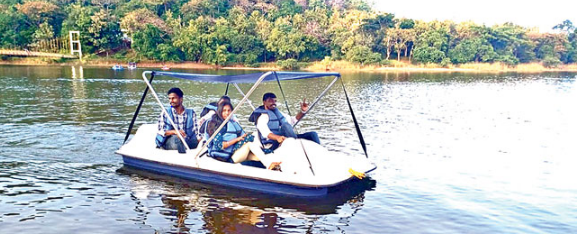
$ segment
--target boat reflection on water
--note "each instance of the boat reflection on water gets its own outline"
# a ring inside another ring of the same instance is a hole
[[[203,230],[218,233],[234,233],[277,232],[282,229],[294,231],[295,227],[282,222],[287,218],[305,219],[309,225],[314,225],[314,221],[319,215],[336,214],[342,206],[346,204],[354,210],[353,214],[362,209],[366,190],[374,190],[377,182],[369,177],[362,180],[353,180],[333,188],[326,196],[311,198],[303,198],[278,196],[191,181],[125,166],[116,171],[129,177],[131,185],[131,196],[138,206],[134,210],[142,210],[143,199],[147,199],[152,194],[159,196],[164,206],[161,215],[171,220],[173,228],[179,232],[195,232],[191,227],[201,225]]]

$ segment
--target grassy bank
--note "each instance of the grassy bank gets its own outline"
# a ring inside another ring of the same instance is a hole
[[[532,73],[558,71],[556,72],[567,71],[577,72],[577,64],[565,64],[554,67],[547,67],[539,63],[518,64],[514,66],[510,66],[503,63],[470,63],[455,65],[449,65],[445,67],[438,64],[414,64],[404,61],[397,61],[393,60],[387,65],[362,65],[345,61],[333,61],[329,62],[323,61],[316,62],[303,69],[311,71],[355,71],[378,72],[390,72],[394,71],[403,72],[482,72],[511,72]]]
[[[309,63],[303,63],[299,62],[297,67],[302,70],[319,72],[324,71],[351,72],[361,71],[362,72],[514,72],[527,73],[550,72],[560,72],[564,71],[577,72],[577,64],[564,64],[553,67],[547,67],[540,63],[519,64],[515,66],[511,66],[501,63],[471,63],[455,65],[452,64],[444,67],[438,64],[412,64],[407,61],[401,61],[391,60],[385,65],[363,65],[346,61],[321,61]],[[127,65],[127,61],[121,60],[96,58],[98,59],[72,60],[44,58],[9,58],[11,59],[0,60],[0,64],[7,65],[55,65],[66,66],[79,65],[101,67],[110,67],[116,64]],[[276,63],[272,62],[259,64],[255,67],[248,67],[240,65],[222,67],[200,63],[192,62],[170,62],[148,61],[142,61],[138,63],[138,67],[145,68],[159,68],[165,65],[171,68],[192,69],[219,69],[242,70],[282,70]]]

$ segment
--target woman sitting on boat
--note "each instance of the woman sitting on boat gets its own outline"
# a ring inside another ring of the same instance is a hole
[[[267,162],[263,152],[258,144],[252,144],[255,135],[247,135],[240,125],[235,119],[231,118],[215,137],[208,145],[208,150],[209,156],[221,161],[235,163],[239,163],[248,160],[261,161],[265,167],[270,168],[277,167],[279,163],[271,162]],[[208,123],[207,131],[209,135],[213,135],[216,130],[231,113],[234,108],[230,102],[223,102],[218,105],[216,113]]]

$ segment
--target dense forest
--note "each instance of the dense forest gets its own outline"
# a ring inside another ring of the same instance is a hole
[[[111,54],[136,60],[179,61],[192,61],[221,66],[239,64],[251,66],[262,62],[293,63],[300,61],[343,60],[363,64],[385,64],[392,60],[401,60],[415,63],[458,64],[474,62],[500,62],[510,65],[533,62],[540,62],[547,66],[556,66],[563,63],[573,63],[577,61],[577,40],[575,26],[568,20],[552,26],[556,33],[543,33],[509,23],[491,26],[479,25],[472,22],[455,23],[450,21],[433,21],[429,22],[395,17],[393,13],[376,12],[366,0],[81,0],[46,0],[42,1],[0,0],[0,48],[28,48],[43,40],[67,36],[70,30],[80,30],[84,53],[93,57]]]

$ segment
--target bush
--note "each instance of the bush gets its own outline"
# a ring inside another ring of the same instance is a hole
[[[381,65],[388,66],[392,65],[394,61],[395,61],[397,60],[390,61],[392,60],[383,59],[380,63]]]
[[[446,57],[443,59],[442,60],[440,64],[441,66],[446,68],[447,67],[452,64],[451,61],[451,59],[447,57]]]
[[[519,59],[517,58],[513,55],[502,55],[497,58],[496,61],[501,62],[510,66],[515,65],[519,63]]]
[[[299,69],[299,67],[298,63],[296,59],[287,59],[285,60],[279,60],[278,59],[277,64],[281,69],[286,70],[294,70]]]
[[[554,68],[558,66],[561,62],[558,58],[550,56],[549,56],[545,58],[544,58],[542,62],[543,62],[543,66],[550,68]]]
[[[436,48],[432,47],[417,47],[413,52],[413,61],[414,61],[418,63],[441,63],[446,57],[444,52]]]
[[[365,46],[356,46],[346,54],[346,59],[351,62],[360,63],[362,67],[362,65],[374,64],[378,64],[382,61],[381,54],[379,53],[372,52],[372,51],[369,47]]]

